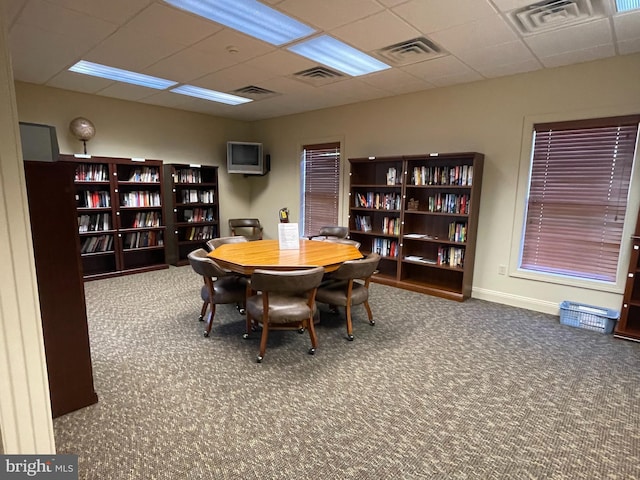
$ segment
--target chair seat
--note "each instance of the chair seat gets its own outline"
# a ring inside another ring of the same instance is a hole
[[[239,302],[244,300],[246,293],[246,289],[247,281],[240,277],[230,276],[217,278],[213,284],[215,300],[216,304],[222,304]],[[209,301],[209,292],[207,286],[203,285],[201,289],[201,297],[203,301]]]
[[[293,300],[291,295],[282,295],[272,292],[269,296],[269,322],[275,324],[284,324],[303,321],[307,319],[314,314],[316,309],[314,304],[313,312],[310,312],[307,296],[300,296],[298,300]],[[248,298],[246,305],[247,311],[252,318],[259,319],[263,318],[263,304],[262,297],[257,295]]]
[[[346,292],[348,281],[338,280],[333,280],[322,284],[316,294],[316,302],[340,306],[347,306],[347,299]],[[351,305],[357,305],[363,303],[368,299],[368,290],[363,284],[354,281],[353,284],[351,298]]]

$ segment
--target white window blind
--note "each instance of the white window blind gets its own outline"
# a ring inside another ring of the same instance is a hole
[[[527,270],[609,282],[615,282],[627,204],[627,199],[640,115],[590,120],[540,124],[535,125],[532,165],[523,245],[520,268]]]
[[[330,143],[304,146],[303,169],[304,173],[303,200],[304,236],[316,235],[322,226],[338,224],[338,210],[340,170],[340,143]]]

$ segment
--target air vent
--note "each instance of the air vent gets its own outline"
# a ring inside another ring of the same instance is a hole
[[[231,93],[241,96],[251,98],[255,100],[263,99],[269,97],[279,95],[278,93],[264,88],[252,85],[250,85],[235,90]]]
[[[443,56],[448,54],[430,40],[424,37],[420,37],[399,43],[380,49],[376,53],[380,58],[394,65],[399,66],[411,64]]]
[[[549,0],[540,2],[510,12],[510,19],[519,31],[524,35],[528,35],[550,31],[587,22],[604,16],[604,8],[601,0]]]
[[[336,82],[344,79],[344,75],[340,73],[321,66],[317,66],[312,68],[293,74],[293,78],[309,83],[315,86],[320,86]]]

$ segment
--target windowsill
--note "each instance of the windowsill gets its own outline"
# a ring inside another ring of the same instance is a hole
[[[607,282],[575,278],[566,276],[544,273],[535,272],[519,269],[509,271],[509,276],[528,280],[561,285],[569,287],[573,287],[609,293],[620,294],[624,294],[624,285],[620,286]]]

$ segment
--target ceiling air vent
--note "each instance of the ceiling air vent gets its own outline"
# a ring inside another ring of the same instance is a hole
[[[315,86],[327,85],[344,79],[344,75],[325,67],[317,66],[312,68],[302,71],[293,74],[293,78],[309,83]]]
[[[253,85],[249,85],[235,90],[230,93],[241,96],[258,100],[278,95],[276,92]]]
[[[550,31],[590,21],[604,16],[604,7],[601,0],[548,0],[530,5],[510,12],[509,17],[521,34],[528,35]]]
[[[419,62],[443,56],[448,54],[430,40],[424,37],[420,37],[382,48],[376,52],[380,58],[394,65],[401,66]]]

